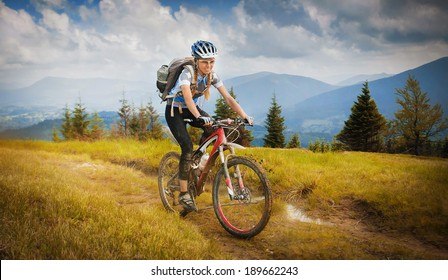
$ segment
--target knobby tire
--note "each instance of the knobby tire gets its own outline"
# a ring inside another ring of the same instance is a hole
[[[246,194],[245,199],[231,199],[228,194],[224,166],[219,169],[214,180],[212,194],[214,211],[220,223],[226,231],[235,236],[241,238],[250,238],[260,233],[265,227],[269,220],[272,208],[272,194],[270,184],[262,167],[254,161],[245,157],[235,156],[230,158],[227,164],[229,171],[231,182],[235,192],[238,193],[240,183],[237,178],[237,165],[240,170],[242,177],[243,184],[246,190]]]
[[[173,212],[177,212],[178,198],[179,190],[174,190],[172,186],[179,186],[178,175],[180,156],[177,152],[170,152],[165,154],[160,163],[158,173],[158,183],[159,193],[163,204],[166,210]]]

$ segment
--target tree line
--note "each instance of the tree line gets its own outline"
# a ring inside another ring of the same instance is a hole
[[[145,106],[136,107],[127,100],[124,96],[119,100],[120,106],[117,112],[118,119],[108,130],[97,112],[90,115],[80,99],[75,104],[73,109],[70,109],[67,104],[64,110],[63,121],[59,129],[53,128],[53,135],[52,139],[56,142],[64,140],[94,141],[105,138],[118,139],[134,139],[140,141],[144,141],[150,139],[160,139],[164,138],[162,125],[157,111],[153,106],[151,101]],[[229,141],[236,142],[245,146],[250,146],[254,138],[250,130],[241,127],[230,135]],[[229,118],[236,118],[238,115],[229,108],[221,96],[216,102],[216,108],[214,118],[222,119]],[[199,139],[201,138],[202,130],[189,126],[188,129],[194,143],[199,143]],[[236,98],[233,87],[229,92],[232,97]]]
[[[344,122],[344,126],[331,143],[319,139],[309,144],[308,148],[312,151],[317,152],[339,151],[343,150],[373,152],[404,153],[409,153],[417,155],[448,156],[448,137],[442,140],[435,138],[448,128],[448,119],[443,117],[443,111],[440,104],[431,105],[426,92],[422,92],[418,81],[413,77],[409,75],[404,88],[396,89],[396,102],[400,105],[400,109],[396,111],[394,119],[388,120],[379,112],[375,102],[371,97],[367,80],[363,85],[360,94],[352,107],[350,117]],[[64,110],[63,122],[59,131],[64,140],[95,141],[106,137],[115,138],[132,138],[140,141],[163,138],[162,125],[157,112],[150,102],[144,106],[136,107],[124,98],[124,93],[117,114],[119,119],[108,131],[105,127],[103,121],[96,112],[90,115],[79,99],[72,111],[66,106]],[[278,103],[274,92],[271,104],[265,122],[267,133],[263,138],[264,147],[279,148],[301,148],[300,136],[298,133],[294,133],[287,143],[284,134],[286,127],[281,107]],[[223,98],[219,96],[215,105],[214,118],[233,118],[238,117],[225,102]],[[230,140],[249,147],[254,138],[250,130],[242,128],[230,135]],[[188,127],[193,142],[198,143],[202,133],[200,129]],[[53,141],[60,141],[59,132],[53,128]],[[232,87],[229,92],[232,97],[237,98]]]
[[[431,105],[426,92],[422,92],[418,81],[413,77],[409,75],[404,88],[396,89],[396,101],[401,107],[394,113],[395,119],[388,120],[379,112],[375,102],[371,97],[367,80],[363,85],[361,92],[351,109],[351,113],[348,119],[344,122],[344,126],[331,143],[327,143],[323,140],[317,140],[309,145],[309,149],[316,152],[323,152],[339,150],[398,153],[410,153],[415,155],[448,156],[448,136],[442,140],[436,138],[448,128],[448,118],[444,118],[444,114],[440,104]],[[291,147],[297,147],[297,136],[292,137],[287,146],[283,134],[285,129],[284,120],[281,116],[281,107],[277,104],[275,94],[265,123],[268,133],[264,139],[264,146],[276,148]]]
[[[59,130],[53,127],[53,141],[69,140],[90,141],[96,141],[104,138],[119,139],[127,138],[142,141],[150,139],[162,139],[163,135],[162,124],[159,119],[157,112],[153,106],[151,101],[137,108],[126,99],[123,97],[119,101],[121,105],[117,112],[118,119],[108,130],[97,112],[89,114],[86,108],[82,103],[80,97],[72,110],[66,105],[64,112],[63,121]],[[59,138],[61,134],[63,139]]]

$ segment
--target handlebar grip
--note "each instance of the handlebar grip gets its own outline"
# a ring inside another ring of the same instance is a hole
[[[250,124],[248,119],[244,119],[243,121],[245,125],[252,126],[253,126],[253,122],[252,124]]]
[[[209,117],[202,116],[197,118],[196,119],[196,120],[199,124],[204,126],[205,125],[209,124],[213,125],[215,122],[215,120],[213,118]]]

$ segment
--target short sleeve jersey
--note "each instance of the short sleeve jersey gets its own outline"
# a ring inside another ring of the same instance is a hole
[[[181,73],[175,85],[172,89],[169,94],[174,94],[182,92],[181,87],[182,85],[186,85],[191,86],[192,77],[188,69],[184,69]],[[199,99],[204,93],[206,88],[207,82],[207,75],[202,76],[198,73],[197,89],[197,93],[192,97],[196,105]],[[219,76],[214,72],[212,72],[212,80],[211,84],[216,88],[222,87],[223,83]],[[174,97],[175,105],[176,107],[176,103],[185,104],[181,107],[186,107],[184,97],[181,95]],[[168,105],[171,105],[172,101],[171,98],[168,102]]]

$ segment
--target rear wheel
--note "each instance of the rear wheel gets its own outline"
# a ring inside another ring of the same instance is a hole
[[[242,238],[250,238],[260,233],[265,227],[269,220],[272,207],[272,195],[269,182],[262,167],[250,159],[243,157],[233,157],[228,162],[229,177],[234,193],[233,197],[230,196],[227,187],[227,181],[224,167],[220,168],[215,178],[213,186],[213,206],[217,217],[222,226],[230,233],[235,236]]]
[[[171,152],[166,154],[165,154],[161,161],[159,166],[158,177],[158,183],[159,193],[163,204],[165,208],[169,211],[176,212],[178,208],[178,197],[180,189],[179,181],[178,177],[180,156],[177,152]]]

